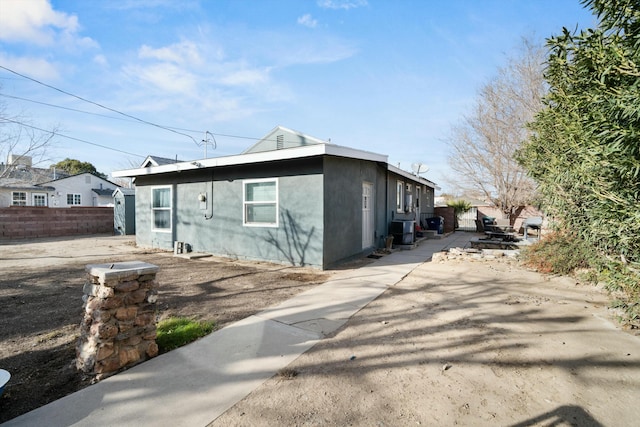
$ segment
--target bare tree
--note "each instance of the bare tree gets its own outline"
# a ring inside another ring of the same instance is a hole
[[[524,38],[519,54],[509,58],[506,66],[499,69],[497,75],[480,89],[477,99],[470,113],[464,116],[459,123],[453,126],[449,142],[450,150],[447,161],[455,174],[448,179],[455,191],[462,194],[480,193],[506,214],[512,214],[518,207],[531,202],[535,193],[535,185],[515,159],[515,152],[528,137],[527,125],[542,108],[542,98],[546,90],[543,74],[545,55],[544,48]]]
[[[9,114],[5,103],[0,103],[0,161],[5,161],[11,153],[15,161],[24,156],[28,156],[32,158],[35,164],[44,162],[48,160],[47,155],[48,150],[53,145],[55,137],[58,131],[57,126],[51,130],[45,130],[33,125],[27,118],[19,115],[13,116]],[[15,166],[15,164],[8,164],[0,169],[0,178],[7,176]]]

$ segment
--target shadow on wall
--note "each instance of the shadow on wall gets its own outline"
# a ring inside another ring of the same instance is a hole
[[[312,237],[315,232],[315,227],[312,227],[306,232],[293,217],[288,209],[280,214],[281,228],[284,232],[284,239],[279,238],[279,234],[272,231],[268,231],[268,237],[263,238],[265,241],[275,247],[285,258],[292,266],[302,266],[306,265],[306,254],[311,241]]]

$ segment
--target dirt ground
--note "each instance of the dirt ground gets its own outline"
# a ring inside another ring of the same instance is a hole
[[[0,423],[43,405],[89,385],[89,381],[75,369],[74,360],[82,309],[82,289],[85,279],[85,264],[136,260],[152,263],[160,267],[157,277],[160,284],[158,306],[159,320],[173,315],[215,321],[218,327],[223,327],[325,281],[329,274],[310,269],[289,267],[257,262],[245,262],[213,257],[190,260],[175,257],[170,253],[136,248],[133,237],[104,235],[67,239],[39,239],[35,241],[18,241],[0,244],[0,368],[9,371],[12,377],[0,400]]]
[[[560,426],[636,426],[640,417],[640,337],[637,330],[623,331],[614,321],[605,292],[564,277],[548,277],[521,268],[517,262],[500,258],[491,261],[451,260],[425,263],[358,313],[341,330],[326,338],[213,422],[211,426],[347,426],[463,425]],[[0,246],[0,368],[12,371],[11,386],[0,399],[0,422],[86,385],[71,365],[80,317],[84,265],[88,263],[138,259],[160,265],[160,316],[175,314],[216,320],[221,327],[324,281],[333,273],[211,258],[189,261],[161,253],[145,253],[123,238],[94,237],[74,240],[71,248],[59,241]]]
[[[621,331],[612,320],[605,294],[594,287],[581,285],[566,277],[549,278],[520,268],[516,262],[499,260],[484,262],[452,260],[425,263],[358,313],[339,331],[322,341],[213,422],[210,426],[405,426],[416,425],[439,426],[638,426],[640,418],[640,337],[632,331]]]

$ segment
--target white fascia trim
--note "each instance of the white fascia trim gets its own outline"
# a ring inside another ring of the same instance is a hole
[[[112,177],[132,177],[184,171],[215,167],[239,165],[302,158],[323,155],[329,155],[387,163],[388,157],[384,155],[374,153],[331,144],[315,144],[307,146],[284,149],[205,159],[194,161],[177,163],[165,165],[116,171],[112,172]]]
[[[403,170],[396,167],[392,165],[388,164],[388,170],[394,173],[409,179],[414,182],[422,184],[430,187],[436,190],[440,190],[440,187],[434,183],[426,179]]]

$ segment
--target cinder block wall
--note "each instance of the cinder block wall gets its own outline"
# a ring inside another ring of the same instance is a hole
[[[434,207],[434,216],[440,216],[444,218],[444,233],[450,233],[455,231],[455,224],[454,220],[455,218],[453,207]]]
[[[81,235],[109,233],[113,233],[114,225],[114,215],[112,207],[83,207],[61,208],[33,207],[11,207],[7,208],[0,208],[0,240]]]

